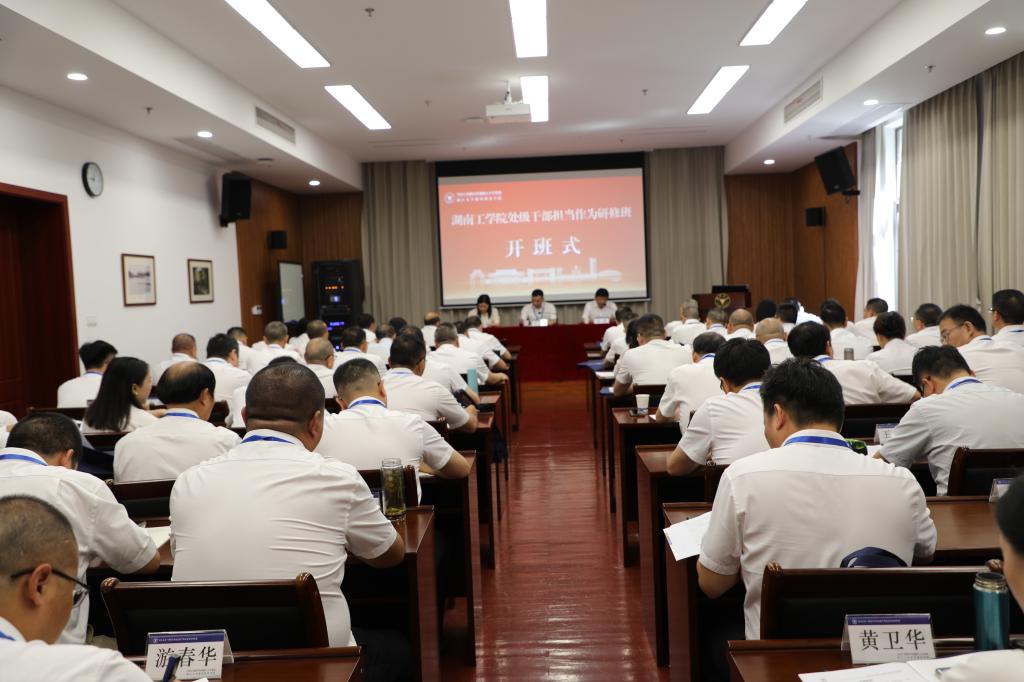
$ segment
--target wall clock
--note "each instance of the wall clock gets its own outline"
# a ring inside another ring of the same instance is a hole
[[[82,168],[82,179],[86,192],[92,197],[97,197],[103,192],[104,184],[103,174],[98,164],[94,162],[86,162]]]

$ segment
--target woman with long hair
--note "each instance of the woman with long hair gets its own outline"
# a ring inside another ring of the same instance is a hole
[[[478,298],[476,306],[475,314],[481,318],[483,328],[500,325],[500,316],[497,310],[493,308],[489,295],[485,294],[481,294]]]
[[[141,360],[131,357],[118,357],[111,361],[103,376],[96,399],[87,407],[84,418],[83,432],[89,433],[106,432],[129,432],[156,421],[157,418],[146,409],[147,402],[152,389],[152,380],[148,364]]]

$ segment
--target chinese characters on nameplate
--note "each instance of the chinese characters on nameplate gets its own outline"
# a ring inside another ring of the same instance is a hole
[[[233,657],[229,641],[225,630],[196,631],[150,633],[147,638],[146,673],[152,680],[162,680],[164,672],[171,656],[180,656],[180,662],[175,676],[180,680],[197,680],[201,678],[219,679],[222,675],[222,667],[224,663],[233,663]]]
[[[936,658],[930,618],[930,614],[877,614],[873,615],[847,615],[843,631],[842,650],[849,650],[854,664],[884,663]]]

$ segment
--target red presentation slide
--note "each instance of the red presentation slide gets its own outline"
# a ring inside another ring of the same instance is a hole
[[[646,254],[642,168],[628,169],[438,178],[438,190],[443,306],[473,305],[480,294],[487,293],[494,303],[526,303],[532,290],[540,287],[549,301],[590,300],[598,287],[607,288],[613,299],[647,298]]]

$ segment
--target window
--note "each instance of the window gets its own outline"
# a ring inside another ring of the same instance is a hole
[[[878,149],[872,227],[872,269],[874,276],[871,293],[893,304],[898,300],[898,227],[899,223],[901,160],[903,139],[903,119],[901,117],[883,124]]]

